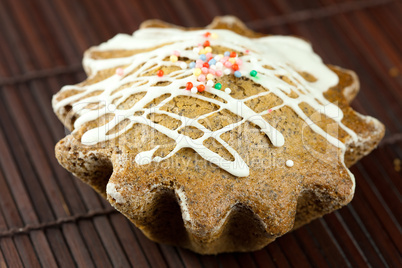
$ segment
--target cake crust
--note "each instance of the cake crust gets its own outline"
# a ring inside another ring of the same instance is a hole
[[[273,93],[262,95],[258,98],[251,98],[243,102],[283,135],[285,141],[282,146],[276,146],[272,137],[268,137],[255,122],[246,121],[220,136],[229,146],[228,148],[210,138],[204,141],[204,146],[232,164],[236,157],[227,150],[233,147],[249,168],[249,175],[238,176],[208,160],[191,148],[182,148],[170,156],[177,144],[172,138],[145,124],[136,124],[113,138],[89,145],[83,144],[83,137],[89,130],[98,128],[114,119],[111,112],[77,125],[82,114],[73,107],[80,101],[102,94],[102,89],[89,91],[85,96],[85,89],[116,74],[119,68],[124,68],[130,63],[96,71],[90,63],[99,59],[111,59],[131,56],[149,51],[144,49],[136,51],[101,49],[95,46],[85,53],[84,66],[89,78],[80,84],[62,90],[53,97],[53,105],[56,114],[64,125],[73,132],[56,144],[56,156],[60,164],[80,179],[91,186],[154,241],[181,246],[202,254],[214,254],[225,252],[258,250],[282,235],[349,203],[353,197],[355,185],[353,176],[347,168],[374,149],[384,135],[384,126],[372,117],[360,115],[349,106],[359,89],[359,84],[356,74],[352,71],[328,65],[328,69],[336,75],[338,82],[322,94],[324,98],[338,107],[344,116],[338,122],[305,102],[301,102],[298,106],[311,121],[310,125],[288,105],[281,105],[281,99]],[[211,98],[211,103],[190,96],[179,96],[165,103],[160,110],[196,119],[205,114],[212,114],[198,122],[211,132],[241,122],[239,116],[227,110],[217,111],[214,101],[226,102],[224,98],[206,91],[200,93]],[[237,99],[243,99],[267,90],[251,77],[238,78],[231,74],[215,78],[215,82],[231,88],[230,96]],[[165,117],[166,113],[150,113],[148,118],[156,124],[178,132],[195,140],[203,135],[197,128],[181,125],[178,119]],[[235,17],[218,17],[205,29],[227,29],[241,36],[252,38],[261,38],[262,34],[254,33]],[[200,29],[187,29],[155,20],[143,22],[140,29],[155,28],[175,28],[185,31],[195,31]],[[116,109],[129,109],[144,98],[144,94],[134,94],[117,104]],[[179,68],[170,65],[147,70],[147,75],[156,75],[161,68],[167,76]],[[338,140],[344,147],[332,144],[312,127],[313,124]],[[152,152],[151,157],[159,156],[163,161],[137,162],[142,152]],[[314,83],[315,73],[300,72],[300,76],[307,82]],[[146,107],[156,107],[169,97],[162,96],[149,102]],[[107,133],[118,133],[128,122],[123,120]],[[101,103],[87,101],[85,109],[101,109]],[[292,91],[286,95],[295,100],[303,93]],[[295,83],[285,75],[279,79],[289,84]],[[216,52],[224,47],[211,45]],[[120,90],[133,85],[125,85],[116,90]],[[287,165],[287,160],[292,160],[293,166]],[[271,107],[278,107],[264,114]],[[81,94],[80,98],[72,98]]]

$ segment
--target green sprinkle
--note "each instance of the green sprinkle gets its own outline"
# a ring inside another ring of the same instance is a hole
[[[256,77],[257,73],[257,71],[253,70],[250,72],[250,74],[252,77]]]
[[[222,87],[223,86],[219,83],[217,83],[214,85],[215,89],[220,90]]]

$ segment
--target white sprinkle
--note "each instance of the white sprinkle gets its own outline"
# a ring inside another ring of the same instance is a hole
[[[196,94],[198,91],[199,90],[195,87],[194,86],[191,90],[191,94],[192,93]]]
[[[228,94],[232,93],[231,92],[231,89],[229,88],[225,88],[225,92]]]
[[[182,69],[186,69],[187,68],[187,64],[185,62],[181,62],[180,65],[181,70]]]
[[[211,80],[208,80],[207,85],[208,86],[212,87],[214,84],[215,83]]]
[[[294,163],[292,160],[287,160],[286,162],[286,166],[291,167],[295,164]]]
[[[217,55],[213,58],[217,61],[219,61],[221,58],[221,56]]]
[[[223,64],[221,62],[217,62],[216,65],[217,70],[218,69],[222,69],[223,68]]]
[[[223,71],[223,72],[225,75],[229,75],[231,72],[232,71],[228,68]]]
[[[122,68],[117,68],[116,70],[116,74],[120,76],[123,76],[124,74],[124,69]]]
[[[210,69],[216,70],[218,68],[214,65],[212,65],[211,64]]]
[[[194,49],[193,47],[193,52],[198,54],[200,50],[198,49],[200,48],[196,47]]]

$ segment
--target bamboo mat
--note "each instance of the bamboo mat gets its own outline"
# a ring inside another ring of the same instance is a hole
[[[260,1],[256,0],[222,1],[148,0],[144,1],[76,0],[0,0],[0,267],[57,267],[267,267],[402,267],[401,206],[402,178],[401,174],[402,144],[402,64],[401,60],[402,28],[402,5],[400,1],[360,0],[322,0],[300,1],[282,0]],[[64,129],[52,112],[50,101],[53,94],[66,84],[73,84],[86,79],[80,62],[85,49],[107,40],[119,32],[132,33],[144,19],[157,18],[184,26],[203,26],[209,23],[215,15],[235,14],[253,29],[265,33],[298,35],[309,39],[324,61],[357,71],[361,81],[361,91],[352,106],[359,112],[372,115],[385,123],[387,130],[385,138],[376,150],[353,167],[352,172],[356,175],[357,187],[355,197],[349,205],[278,239],[260,251],[248,253],[201,256],[182,249],[153,243],[94,192],[59,166],[54,156],[54,144],[65,135]]]

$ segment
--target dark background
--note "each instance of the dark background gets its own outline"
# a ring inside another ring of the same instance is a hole
[[[300,1],[282,0],[202,1],[146,0],[142,1],[80,0],[0,0],[0,254],[0,267],[40,266],[123,267],[254,267],[402,267],[401,207],[402,109],[402,65],[401,61],[402,1],[358,0],[322,0]],[[54,144],[65,135],[64,129],[51,110],[51,96],[66,84],[75,84],[86,78],[80,63],[85,49],[109,39],[119,32],[132,33],[144,19],[157,18],[185,26],[205,26],[215,15],[235,14],[253,29],[265,33],[298,35],[309,39],[324,61],[357,71],[361,81],[361,91],[352,105],[359,112],[376,117],[387,126],[386,136],[377,149],[354,166],[351,171],[356,175],[357,187],[353,201],[346,207],[280,238],[260,251],[249,253],[201,256],[182,249],[153,243],[143,236],[140,231],[114,210],[94,192],[59,166],[54,156]]]

